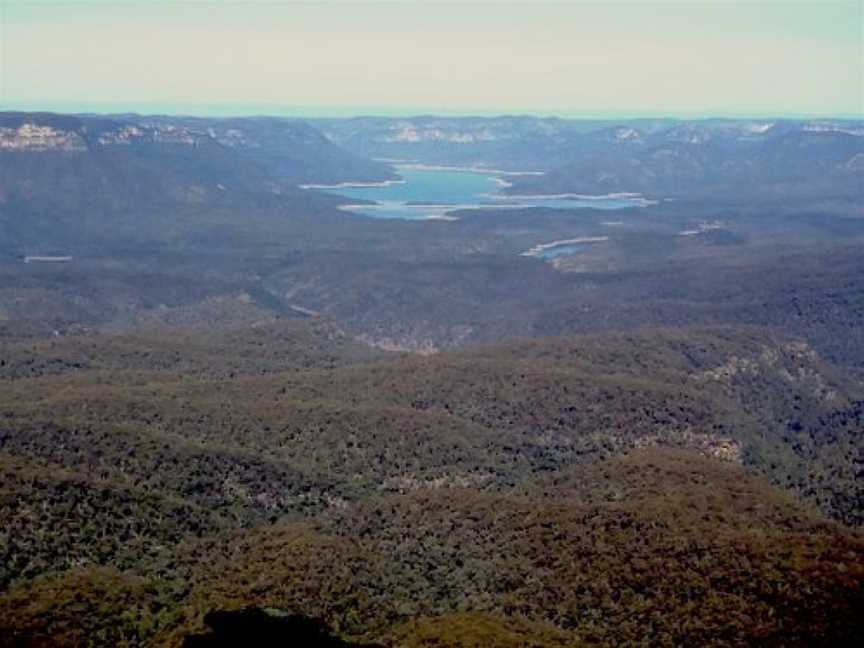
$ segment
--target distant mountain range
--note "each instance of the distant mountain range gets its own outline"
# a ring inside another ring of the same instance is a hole
[[[864,354],[857,328],[862,300],[855,288],[860,274],[855,248],[796,256],[792,266],[777,253],[786,246],[840,243],[852,247],[864,231],[864,124],[855,121],[678,121],[588,122],[528,117],[474,118],[359,118],[306,122],[275,118],[229,119],[125,115],[111,116],[2,113],[0,117],[0,257],[5,284],[0,289],[0,319],[51,321],[60,329],[79,324],[114,328],[145,322],[253,321],[260,317],[326,315],[369,341],[391,348],[430,350],[515,335],[554,334],[607,327],[611,322],[670,324],[689,320],[769,324],[809,336],[830,357],[856,363]],[[299,188],[297,184],[389,180],[397,170],[364,155],[454,165],[547,170],[543,175],[508,176],[509,192],[590,193],[637,191],[664,199],[654,207],[615,214],[592,210],[474,210],[446,224],[379,222],[338,211],[339,197]],[[548,263],[516,256],[538,244],[584,237],[603,238],[604,245]],[[25,256],[72,256],[75,260],[61,268],[17,267]],[[827,288],[842,278],[851,287],[831,302],[836,316],[823,323]],[[686,273],[699,297],[674,289]],[[735,277],[739,292],[731,295],[717,274]],[[796,319],[786,316],[792,300],[800,312]],[[834,261],[830,271],[819,270],[828,258]]]
[[[80,206],[108,200],[122,204],[148,202],[182,203],[273,202],[276,195],[287,194],[297,197],[296,185],[307,182],[330,183],[351,180],[379,180],[395,177],[389,166],[360,158],[339,148],[310,126],[302,122],[272,119],[212,120],[125,115],[116,117],[70,116],[41,113],[0,113],[0,198],[5,204],[16,200],[39,203],[46,200],[57,202],[56,207],[71,208],[70,201],[84,201]]]
[[[147,239],[149,230],[170,231],[196,214],[211,213],[214,209],[245,210],[252,208],[281,208],[312,214],[333,209],[337,199],[297,188],[303,182],[329,183],[358,179],[387,179],[395,176],[387,165],[362,159],[339,148],[306,123],[287,120],[204,120],[167,118],[72,116],[38,113],[0,113],[0,250],[37,245],[55,247],[92,239],[110,240]]]
[[[207,134],[220,144],[267,169],[281,181],[296,184],[310,183],[333,184],[347,181],[360,182],[374,182],[397,177],[389,165],[367,159],[360,155],[354,154],[335,144],[316,128],[303,121],[280,118],[260,117],[221,119],[162,117],[147,118],[146,123],[165,128],[180,127]]]
[[[17,224],[2,223],[7,238],[23,236],[22,226],[57,228],[57,214],[152,208],[165,209],[205,205],[301,205],[314,212],[335,201],[298,190],[297,185],[380,181],[398,177],[389,162],[404,161],[519,171],[543,171],[542,175],[512,177],[508,193],[598,193],[637,192],[658,198],[709,198],[726,202],[735,200],[864,201],[864,122],[843,121],[711,120],[686,122],[657,119],[620,123],[527,117],[473,118],[364,118],[303,121],[267,117],[218,119],[189,117],[120,115],[110,117],[40,113],[0,113],[0,206]]]
[[[830,120],[720,120],[686,121],[654,119],[619,122],[568,120],[530,117],[462,118],[417,117],[408,119],[380,118],[315,121],[335,143],[364,156],[438,164],[447,163],[503,169],[544,171],[546,175],[517,178],[509,193],[581,193],[640,192],[658,197],[688,197],[729,192],[739,196],[769,198],[793,195],[807,199],[821,193],[861,199],[864,180],[864,121]]]
[[[207,119],[203,118],[152,116],[146,117],[130,114],[105,117],[90,115],[70,116],[47,113],[0,113],[0,153],[62,152],[66,153],[103,152],[122,150],[137,152],[189,148],[216,159],[232,158],[229,152],[234,152],[239,158],[273,177],[274,181],[285,184],[297,184],[308,182],[372,181],[393,177],[392,170],[386,165],[363,159],[340,148],[307,123],[295,120],[272,118]],[[194,161],[202,157],[189,154],[187,161]],[[215,177],[221,169],[213,168],[211,172]]]

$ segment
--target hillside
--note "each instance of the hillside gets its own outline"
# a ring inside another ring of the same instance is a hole
[[[420,116],[405,118],[363,118],[314,121],[335,142],[361,155],[433,164],[444,164],[545,173],[509,176],[514,185],[505,191],[514,194],[552,194],[569,193],[601,195],[633,191],[657,198],[710,198],[716,202],[737,203],[756,199],[770,203],[787,200],[814,201],[827,196],[860,202],[864,153],[864,126],[857,120],[706,119],[702,120],[646,119],[614,120],[576,120],[514,116],[484,118]]]
[[[269,170],[274,177],[291,184],[337,184],[343,182],[376,182],[396,178],[395,174],[388,165],[351,153],[335,144],[322,133],[305,121],[266,117],[232,118],[215,119],[167,116],[139,118],[149,123],[173,127],[180,125],[205,132],[221,144],[237,152],[244,158]]]
[[[230,213],[229,224],[241,225],[247,214],[270,210],[333,215],[339,199],[297,188],[300,182],[323,182],[390,177],[388,167],[363,160],[339,149],[307,124],[288,122],[272,125],[255,122],[218,126],[193,120],[55,115],[50,113],[0,113],[0,254],[74,253],[96,249],[129,250],[144,245],[219,236],[216,214]],[[281,156],[250,140],[256,137],[283,152]]]
[[[845,645],[862,641],[864,359],[864,221],[836,166],[862,139],[852,127],[789,122],[751,133],[743,122],[594,124],[528,118],[408,120],[393,143],[393,121],[369,119],[316,122],[328,135],[293,120],[111,116],[3,115],[0,138],[0,646],[211,646],[250,620],[332,646],[416,647],[626,645]],[[474,164],[500,154],[516,165],[549,152],[544,176],[511,176],[513,187],[596,178],[553,169],[608,159],[629,178],[673,193],[689,172],[702,193],[632,209],[462,209],[451,220],[383,221],[339,211],[344,198],[300,189],[296,183],[390,178],[390,167],[363,157],[389,151]],[[550,258],[525,253],[583,236],[599,242]],[[746,201],[716,198],[725,181],[763,187]],[[652,146],[687,154],[662,174]]]
[[[0,443],[3,568],[2,637],[42,637],[40,645],[178,645],[184,635],[203,632],[202,615],[213,608],[271,607],[322,619],[340,636],[391,646],[470,645],[471,638],[491,634],[501,646],[518,645],[529,636],[550,646],[587,642],[613,645],[639,637],[653,637],[652,643],[769,643],[791,645],[858,638],[864,542],[858,532],[824,516],[860,525],[863,501],[857,455],[864,388],[854,376],[821,360],[807,345],[753,329],[669,330],[532,341],[424,357],[375,353],[315,320],[269,324],[227,332],[200,330],[8,340],[3,344]]]
[[[0,648],[864,648],[864,31],[864,2],[474,1],[0,0]]]
[[[760,134],[723,131],[698,124],[687,124],[646,138],[637,146],[586,146],[568,161],[539,177],[519,178],[508,191],[514,193],[565,193],[604,194],[622,192],[637,192],[652,196],[671,198],[712,196],[716,200],[734,202],[758,201],[769,202],[793,199],[811,201],[830,195],[833,199],[860,200],[864,153],[864,129],[827,128],[823,130],[806,124],[784,127],[776,125]]]
[[[537,494],[486,495],[461,491],[420,492],[371,502],[352,512],[325,517],[316,526],[281,524],[192,544],[171,562],[148,571],[148,577],[87,568],[13,587],[0,601],[7,636],[54,637],[42,645],[68,645],[100,639],[118,645],[179,645],[182,636],[202,631],[202,612],[248,605],[271,606],[324,619],[343,636],[374,637],[385,646],[497,646],[619,645],[627,640],[662,645],[696,642],[705,645],[767,644],[772,645],[853,644],[863,636],[859,616],[864,548],[861,536],[827,522],[733,467],[683,451],[641,450],[596,466],[573,485],[566,476]]]

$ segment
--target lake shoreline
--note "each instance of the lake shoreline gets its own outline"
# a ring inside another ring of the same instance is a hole
[[[360,182],[347,182],[334,185],[303,185],[308,188],[332,192],[346,201],[339,209],[359,215],[374,218],[413,220],[458,220],[457,212],[484,210],[543,209],[573,210],[578,209],[623,209],[633,207],[644,207],[655,203],[634,192],[620,192],[603,195],[561,194],[509,195],[500,191],[512,185],[498,174],[517,175],[537,174],[530,171],[510,172],[478,167],[439,166],[415,164],[403,164],[395,166],[400,175],[399,179],[372,183]]]
[[[593,237],[587,236],[553,241],[548,243],[538,244],[521,253],[520,256],[542,258],[547,253],[559,247],[565,247],[581,244],[586,244],[606,242],[610,240],[610,236],[595,236]]]

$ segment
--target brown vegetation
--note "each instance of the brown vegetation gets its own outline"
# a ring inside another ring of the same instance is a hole
[[[860,533],[824,516],[816,507],[844,521],[861,521],[860,479],[856,476],[862,388],[853,375],[822,362],[807,346],[750,329],[670,330],[529,342],[426,357],[371,353],[324,324],[275,323],[242,331],[21,340],[4,347],[0,439],[3,592],[0,599],[0,645],[181,645],[186,636],[203,632],[206,612],[266,606],[322,620],[343,638],[392,646],[701,645],[813,645],[862,641],[864,542]]]

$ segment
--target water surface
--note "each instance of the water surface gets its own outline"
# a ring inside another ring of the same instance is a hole
[[[586,208],[619,209],[644,205],[649,203],[637,195],[623,195],[604,197],[579,197],[570,195],[552,196],[508,196],[498,192],[507,182],[493,173],[459,169],[446,169],[398,168],[402,180],[365,185],[310,186],[315,189],[362,201],[375,201],[372,205],[360,204],[343,206],[342,208],[367,217],[415,220],[432,219],[455,219],[451,212],[460,209],[545,207],[560,209]]]

